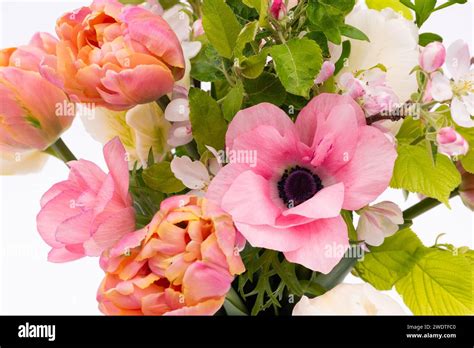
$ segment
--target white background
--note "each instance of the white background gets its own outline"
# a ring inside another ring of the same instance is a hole
[[[39,199],[53,184],[67,177],[68,171],[64,164],[52,157],[40,173],[24,176],[0,177],[0,314],[77,314],[99,314],[95,298],[97,289],[103,276],[97,258],[87,258],[64,264],[49,263],[46,259],[49,248],[42,240],[36,230],[35,217],[39,210]],[[0,0],[0,47],[16,46],[27,43],[32,35],[39,30],[54,33],[55,20],[62,14],[83,5],[88,5],[89,1],[10,1]],[[473,215],[462,204],[458,197],[451,201],[452,211],[442,205],[416,219],[413,228],[426,245],[433,245],[437,234],[446,233],[442,240],[458,246],[466,245],[473,248]],[[447,45],[461,37],[473,46],[473,19],[474,7],[472,2],[464,5],[457,5],[435,14],[422,28],[422,32],[434,32],[442,35]],[[91,160],[106,169],[100,144],[91,139],[85,131],[80,120],[76,119],[70,130],[62,137],[77,157]],[[404,202],[401,192],[389,190],[377,200],[393,200],[405,209],[418,201],[415,195],[411,195],[408,201]],[[394,290],[388,293],[399,302],[403,303]],[[359,279],[349,276],[346,282],[360,282]]]

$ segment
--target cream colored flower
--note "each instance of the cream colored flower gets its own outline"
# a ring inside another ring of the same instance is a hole
[[[133,168],[135,162],[137,162],[139,167],[146,167],[149,152],[152,148],[154,158],[156,162],[161,161],[166,153],[169,149],[167,142],[168,133],[171,126],[169,122],[164,118],[164,113],[155,102],[146,104],[139,105],[127,111],[112,111],[105,108],[97,107],[92,112],[82,113],[81,118],[86,129],[91,135],[96,140],[103,144],[118,136],[126,149],[128,156],[130,168]]]
[[[404,315],[406,314],[399,304],[388,296],[377,290],[367,283],[361,284],[340,284],[335,287],[321,296],[311,299],[305,296],[296,304],[293,310],[293,315]]]
[[[359,29],[369,37],[370,42],[350,39],[351,45],[351,52],[345,66],[338,75],[347,72],[354,73],[372,68],[380,63],[387,69],[387,84],[396,94],[401,102],[406,102],[417,89],[416,75],[410,73],[413,68],[418,65],[418,30],[416,25],[391,9],[387,8],[381,11],[356,7],[346,18],[346,23]],[[341,46],[331,46],[332,60],[336,61],[341,53]]]
[[[35,150],[30,151],[16,153],[0,151],[0,175],[23,175],[31,173],[39,172],[43,167],[49,156],[42,152]]]

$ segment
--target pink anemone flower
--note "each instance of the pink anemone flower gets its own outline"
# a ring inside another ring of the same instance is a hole
[[[220,171],[210,184],[206,197],[216,202],[231,215],[238,230],[252,246],[282,251],[288,261],[300,264],[312,270],[327,273],[340,261],[349,245],[347,228],[340,214],[341,209],[357,210],[371,202],[388,187],[396,156],[395,148],[378,129],[366,125],[363,111],[350,97],[333,94],[323,94],[314,98],[300,113],[295,124],[282,110],[273,105],[263,103],[241,111],[233,119],[226,135],[226,150],[231,158],[242,160],[256,154],[256,162],[232,161]]]

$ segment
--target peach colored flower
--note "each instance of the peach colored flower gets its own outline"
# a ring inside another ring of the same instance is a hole
[[[101,266],[107,273],[99,289],[97,297],[100,310],[105,314],[114,315],[213,315],[222,306],[235,275],[244,272],[244,266],[236,248],[236,232],[231,218],[212,203],[203,198],[189,195],[171,197],[162,202],[160,210],[149,225],[138,231],[127,234],[112,248],[104,252],[101,258]]]
[[[44,241],[52,247],[47,259],[52,262],[65,262],[75,260],[87,256],[99,256],[105,249],[110,247],[124,235],[135,229],[135,214],[132,204],[131,196],[128,191],[129,185],[129,179],[128,166],[124,148],[117,137],[104,146],[104,157],[111,173],[106,174],[94,163],[84,160],[72,161],[67,163],[71,168],[68,179],[52,186],[43,196],[41,200],[41,210],[37,217],[37,229]]]
[[[57,22],[56,31],[60,39],[57,49],[57,63],[43,66],[43,72],[48,78],[64,88],[77,101],[92,103],[115,110],[126,110],[138,104],[151,102],[170,92],[175,81],[181,79],[184,73],[185,63],[180,43],[175,34],[163,18],[140,6],[124,6],[116,0],[96,0],[88,7],[83,7],[62,16]]]
[[[67,105],[69,100],[66,94],[60,89],[42,77],[38,71],[41,60],[47,61],[54,58],[53,54],[56,46],[57,40],[48,34],[38,32],[27,45],[16,48],[8,48],[0,51],[0,151],[14,154],[29,153],[33,150],[44,150],[58,139],[62,132],[70,126],[73,120],[74,113],[67,115],[61,112],[59,106]]]

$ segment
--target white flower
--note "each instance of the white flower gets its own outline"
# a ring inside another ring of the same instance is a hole
[[[169,132],[167,143],[171,146],[176,147],[187,144],[192,141],[193,137],[192,133],[191,124],[189,117],[190,110],[189,107],[189,102],[187,96],[187,90],[182,87],[175,87],[175,91],[178,90],[178,93],[173,93],[173,98],[166,108],[165,113],[165,117],[168,121],[172,122],[172,126]]]
[[[378,291],[369,284],[366,283],[362,284],[340,284],[324,294],[313,299],[303,296],[293,309],[293,315],[405,315],[405,313],[399,304],[395,302],[392,298]]]
[[[171,169],[177,179],[178,179],[187,187],[194,190],[202,190],[206,188],[210,182],[211,179],[207,168],[202,162],[198,161],[193,161],[187,156],[183,156],[181,157],[175,157],[171,162]]]
[[[31,151],[15,153],[3,151],[0,151],[0,175],[21,175],[39,172],[43,167],[49,156],[41,151],[35,150]]]
[[[377,246],[381,245],[386,237],[393,235],[399,229],[399,225],[404,222],[402,211],[394,202],[385,201],[363,208],[360,212],[360,217],[357,228],[357,235],[360,240],[364,240],[366,244]]]
[[[459,125],[463,127],[474,127],[474,121],[471,116],[474,116],[474,70],[470,70],[471,64],[471,58],[468,45],[462,40],[457,40],[448,48],[447,52],[446,63],[447,69],[452,77],[452,81],[440,72],[435,72],[432,76],[430,92],[433,99],[441,102],[451,100],[451,114],[454,121]]]
[[[413,68],[418,65],[418,30],[416,25],[399,14],[388,8],[381,11],[356,7],[346,18],[346,23],[359,29],[369,37],[370,42],[359,40],[350,39],[351,45],[351,53],[341,73],[348,72],[355,74],[360,71],[367,70],[381,64],[387,69],[387,84],[396,94],[401,102],[406,102],[417,89],[416,75],[410,73]],[[337,61],[340,55],[341,47],[331,45],[332,61]]]
[[[135,162],[138,162],[138,166],[146,167],[150,149],[152,149],[153,155],[156,162],[161,161],[169,148],[167,141],[168,134],[171,127],[170,123],[165,119],[162,111],[156,103],[149,103],[147,104],[138,105],[127,111],[113,111],[100,107],[96,107],[92,112],[82,113],[81,118],[86,129],[95,140],[103,144],[118,136],[127,151],[130,168],[133,168]]]

